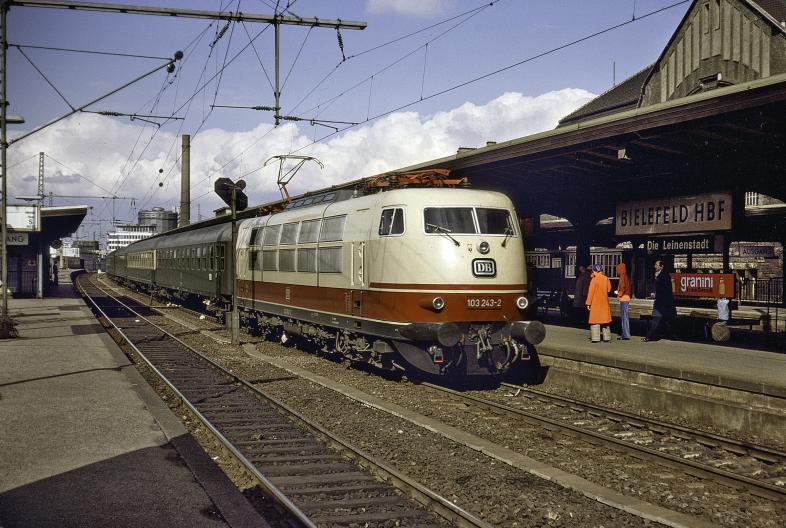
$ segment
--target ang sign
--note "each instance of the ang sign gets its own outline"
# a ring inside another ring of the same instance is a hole
[[[615,235],[663,234],[727,230],[731,229],[732,203],[731,193],[708,193],[694,196],[674,197],[661,199],[622,203],[617,205],[615,219]]]
[[[673,292],[676,297],[703,297],[716,298],[725,297],[729,298],[735,295],[735,274],[710,274],[688,273],[670,273]]]
[[[27,246],[29,243],[29,236],[27,232],[18,232],[8,231],[6,241],[7,245],[22,246]]]

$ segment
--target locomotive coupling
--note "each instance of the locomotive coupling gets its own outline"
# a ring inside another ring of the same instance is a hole
[[[546,332],[545,327],[540,321],[515,321],[510,323],[509,324],[511,337],[517,341],[525,341],[532,345],[539,345],[545,338]]]
[[[462,335],[466,333],[466,329],[455,323],[450,322],[446,323],[414,323],[398,328],[398,332],[403,337],[415,341],[437,341],[444,347],[453,347],[458,343]]]

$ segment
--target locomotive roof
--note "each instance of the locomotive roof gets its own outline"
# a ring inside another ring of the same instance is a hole
[[[302,194],[288,200],[282,199],[251,207],[236,213],[237,220],[248,219],[296,208],[343,201],[363,196],[405,188],[452,188],[457,186],[468,187],[469,183],[465,179],[457,180],[448,179],[449,169],[427,169],[414,171],[390,172],[355,180]],[[140,251],[157,247],[163,236],[169,237],[200,230],[199,238],[204,237],[204,229],[214,226],[225,226],[228,230],[232,215],[226,214],[197,222],[158,234],[126,246]]]

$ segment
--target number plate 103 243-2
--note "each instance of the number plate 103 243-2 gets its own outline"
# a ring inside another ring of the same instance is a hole
[[[489,309],[491,310],[502,309],[502,297],[467,297],[466,304],[467,309],[474,310]]]

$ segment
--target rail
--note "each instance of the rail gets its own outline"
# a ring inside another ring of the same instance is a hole
[[[692,455],[681,456],[640,445],[633,441],[599,432],[590,427],[570,423],[520,408],[516,408],[481,397],[474,396],[430,383],[424,385],[490,411],[515,417],[536,425],[586,439],[633,453],[638,457],[650,460],[679,469],[686,473],[702,478],[707,478],[735,488],[743,488],[758,496],[781,501],[786,495],[786,488],[768,482],[764,480],[743,475],[689,459]],[[754,446],[687,428],[682,428],[636,416],[632,416],[576,401],[529,389],[522,386],[505,384],[544,402],[552,402],[555,406],[596,416],[606,416],[609,420],[626,422],[636,429],[644,427],[654,433],[671,435],[676,438],[689,439],[701,445],[721,449],[736,456],[749,455],[764,464],[778,463],[786,459],[786,454],[758,446]]]
[[[120,315],[112,314],[117,308],[108,309],[91,300],[97,309],[149,367],[190,410],[190,411],[274,499],[304,526],[372,525],[381,520],[380,514],[371,510],[380,503],[399,510],[398,514],[416,521],[427,521],[411,505],[380,496],[380,489],[387,484],[402,491],[404,495],[425,506],[436,515],[463,528],[490,528],[489,524],[479,519],[403,474],[355,448],[315,423],[231,373],[184,342],[156,325],[139,312],[154,314],[155,310],[141,303],[137,308],[130,305],[139,302],[125,296],[126,304],[92,284],[106,298],[120,305]],[[311,512],[321,512],[333,502],[319,503],[318,493],[310,494],[301,490],[292,493],[300,499],[294,500],[279,487],[298,487],[323,481],[336,484],[351,477],[359,489],[364,487],[375,488],[367,500],[353,499],[353,509],[357,514],[311,516]],[[338,450],[343,456],[321,453],[313,454],[306,448],[293,445],[303,440],[288,431],[287,424],[280,419],[265,418],[261,424],[254,425],[255,414],[265,411],[264,407],[273,407],[282,416],[307,431],[322,444]],[[198,360],[210,366],[206,369],[221,378],[204,384],[200,380],[202,367],[182,355],[187,350]],[[324,475],[315,473],[319,468],[314,458],[327,460]],[[250,408],[246,402],[237,400],[245,394],[251,395],[255,399]],[[264,431],[264,426],[276,429],[275,434],[250,434],[255,431]],[[157,337],[142,329],[143,324],[156,329]],[[347,469],[344,457],[355,462],[352,472]],[[361,474],[363,467],[383,482]],[[296,464],[290,475],[285,470],[284,463]],[[277,464],[271,476],[267,476],[264,469]],[[127,324],[115,324],[114,317],[125,318]],[[272,458],[264,459],[265,449],[273,454]],[[382,516],[387,520],[396,512],[388,512]],[[305,464],[311,464],[311,471],[303,470]]]

